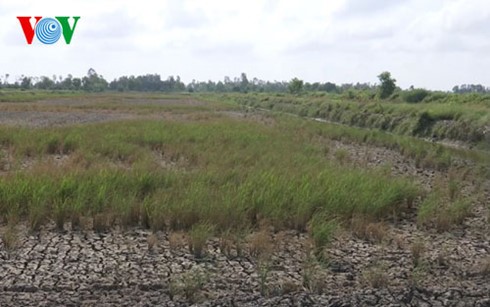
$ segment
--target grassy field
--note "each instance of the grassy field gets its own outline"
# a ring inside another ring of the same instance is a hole
[[[0,106],[0,111],[101,112],[125,112],[136,116],[131,119],[54,127],[34,128],[0,125],[0,185],[0,219],[9,226],[25,219],[33,232],[53,221],[62,230],[68,223],[75,229],[90,223],[95,230],[104,231],[116,226],[126,227],[140,226],[158,230],[185,230],[195,235],[250,231],[268,225],[277,230],[292,229],[309,232],[318,248],[328,243],[336,228],[352,228],[352,222],[368,224],[386,220],[395,220],[419,204],[419,224],[444,229],[444,225],[461,223],[470,211],[471,202],[457,195],[457,180],[429,193],[421,186],[404,177],[395,177],[382,168],[369,169],[361,166],[342,162],[346,153],[335,151],[336,160],[329,159],[329,140],[338,140],[378,146],[399,152],[422,166],[437,169],[450,169],[455,159],[470,159],[478,167],[471,167],[475,176],[488,176],[488,156],[483,151],[448,148],[409,136],[312,121],[283,114],[240,112],[242,104],[276,109],[280,106],[290,106],[292,110],[278,109],[297,114],[296,108],[303,109],[308,98],[286,97],[293,102],[277,103],[285,97],[248,96],[184,95],[165,96],[157,94],[52,94],[10,93]],[[389,106],[333,102],[324,102],[323,107],[338,105],[343,117],[349,116],[346,109],[381,108],[388,114],[407,113],[410,120],[422,112],[409,105]],[[475,110],[484,106],[476,105],[467,111],[458,105],[446,112],[461,112],[462,123],[472,116],[477,127],[488,122],[488,112],[480,114]],[[306,105],[307,116],[322,116],[310,110],[323,104],[321,97]],[[68,98],[79,103],[45,103]],[[442,112],[436,104],[431,110]]]

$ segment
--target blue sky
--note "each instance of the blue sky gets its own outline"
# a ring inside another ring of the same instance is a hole
[[[480,83],[490,87],[490,6],[486,0],[314,0],[293,1],[251,0],[246,1],[184,0],[151,1],[143,0],[75,0],[69,1],[5,0],[0,3],[0,77],[9,72],[11,82],[21,75],[65,75],[83,76],[91,66],[109,80],[121,75],[157,73],[165,77],[178,74],[186,82],[193,80],[222,80],[225,76],[236,77],[245,71],[250,78],[273,80],[289,80],[295,76],[310,82],[377,82],[376,76],[383,71],[390,71],[403,89],[410,86],[449,90],[456,84]],[[35,16],[81,16],[71,44],[67,46],[62,40],[54,45],[44,45],[36,41],[31,45],[27,45],[16,16]]]

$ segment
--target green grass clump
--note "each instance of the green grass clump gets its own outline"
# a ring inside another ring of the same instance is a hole
[[[320,260],[324,260],[323,250],[334,238],[335,233],[339,226],[337,222],[328,218],[328,217],[320,215],[316,215],[311,221],[310,229],[312,240],[313,238],[315,256]]]
[[[417,222],[419,226],[428,227],[433,227],[440,232],[447,231],[462,224],[467,217],[471,214],[472,204],[471,199],[463,198],[459,197],[455,199],[448,198],[447,195],[443,195],[440,191],[436,191],[427,197],[418,208]]]
[[[213,226],[207,223],[201,223],[193,226],[189,234],[189,250],[193,253],[195,257],[200,258],[205,254],[205,250],[208,238],[209,240],[213,234],[214,230]]]

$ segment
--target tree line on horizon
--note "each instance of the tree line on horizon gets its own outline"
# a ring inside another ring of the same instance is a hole
[[[332,82],[317,82],[311,83],[295,78],[289,81],[266,81],[255,78],[249,80],[245,72],[236,78],[225,77],[223,81],[214,82],[210,80],[206,82],[193,80],[186,85],[179,77],[170,76],[164,81],[159,74],[150,74],[135,76],[123,76],[109,82],[91,67],[83,78],[74,77],[70,74],[64,78],[55,75],[51,78],[44,76],[38,77],[22,76],[12,83],[9,82],[9,74],[0,77],[0,88],[8,88],[26,90],[36,89],[43,90],[64,90],[93,92],[114,91],[124,92],[129,91],[158,92],[217,92],[224,93],[229,92],[246,93],[250,92],[289,93],[298,94],[304,92],[321,92],[343,94],[355,91],[361,91],[374,94],[383,99],[389,98],[397,89],[402,90],[396,86],[396,80],[392,78],[390,72],[383,72],[378,77],[380,84],[362,83],[346,83],[338,85]],[[458,94],[473,93],[486,94],[490,93],[490,87],[486,87],[480,84],[464,84],[453,87],[452,92]],[[431,92],[424,89],[417,89],[412,86],[406,92],[411,93],[409,100],[418,100],[406,102],[419,102]]]

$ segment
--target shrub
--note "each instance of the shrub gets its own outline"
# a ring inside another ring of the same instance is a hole
[[[418,103],[423,101],[430,93],[430,92],[424,89],[415,89],[408,91],[404,91],[402,96],[405,102],[412,103]]]

